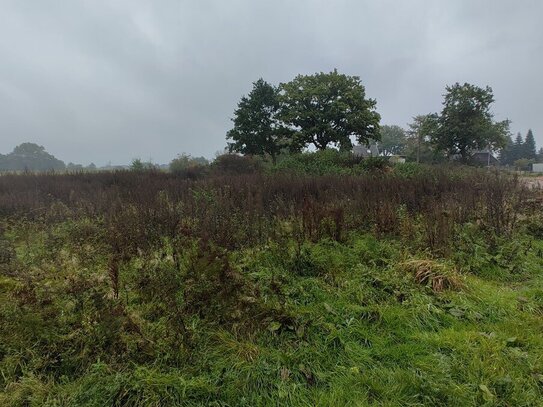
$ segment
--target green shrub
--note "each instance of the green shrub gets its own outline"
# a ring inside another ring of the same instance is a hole
[[[280,170],[312,175],[343,174],[350,174],[354,173],[356,166],[361,160],[349,152],[343,152],[333,149],[326,149],[314,152],[308,152],[288,155],[281,158],[275,168],[275,170]]]
[[[170,162],[169,167],[169,171],[184,178],[195,179],[201,178],[207,175],[209,162],[203,157],[199,157],[195,158],[189,155],[185,154],[181,154],[174,159]]]
[[[530,171],[531,167],[531,165],[537,161],[533,159],[521,158],[519,159],[514,161],[514,165],[518,170],[525,171]]]
[[[532,236],[537,239],[543,240],[543,213],[539,212],[540,213],[535,213],[530,216],[524,221],[527,232]]]
[[[158,170],[158,166],[157,165],[150,162],[145,162],[140,159],[140,158],[137,158],[133,159],[130,165],[130,170],[136,172],[152,171],[156,171]]]
[[[394,165],[393,169],[393,173],[398,176],[408,178],[414,178],[425,174],[432,171],[430,167],[425,165],[413,162],[408,162],[406,163],[399,163]]]
[[[364,171],[371,172],[383,172],[388,171],[391,167],[387,157],[368,157],[363,160],[360,164],[360,168]]]
[[[250,174],[262,171],[263,167],[262,159],[250,156],[243,156],[229,153],[220,155],[212,162],[211,167],[214,174],[221,175]]]

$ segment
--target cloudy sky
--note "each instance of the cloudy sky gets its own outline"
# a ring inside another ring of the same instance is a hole
[[[211,0],[0,0],[0,153],[7,153],[24,140],[39,143],[60,159],[86,164],[127,163],[136,156],[164,164],[180,152],[211,157],[225,146],[225,133],[229,128],[231,115],[240,97],[250,91],[252,81],[261,77],[275,84],[292,79],[298,73],[308,74],[337,68],[340,72],[360,76],[369,96],[375,99],[384,124],[406,125],[414,115],[439,111],[445,85],[459,81],[493,87],[496,101],[493,109],[497,119],[510,118],[512,132],[533,130],[539,147],[543,144],[543,0],[511,0]]]

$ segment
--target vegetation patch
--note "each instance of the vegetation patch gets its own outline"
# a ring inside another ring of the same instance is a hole
[[[390,172],[365,171],[357,175],[324,175],[245,173],[245,163],[231,161],[233,170],[194,178],[151,171],[60,175],[46,174],[7,175],[0,177],[0,393],[1,406],[70,406],[319,405],[539,405],[543,395],[543,341],[540,331],[543,315],[542,247],[535,225],[539,211],[537,192],[502,174],[476,170],[435,168],[431,171],[401,175]]]
[[[415,280],[418,284],[429,286],[436,294],[445,290],[460,290],[463,286],[462,280],[456,271],[449,266],[436,261],[424,259],[421,260],[413,259],[400,264],[401,268],[413,274]]]

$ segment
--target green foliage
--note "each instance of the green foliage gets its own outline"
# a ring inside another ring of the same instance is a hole
[[[500,152],[500,159],[503,165],[513,165],[520,169],[527,169],[528,165],[532,163],[537,162],[538,156],[536,152],[536,145],[532,130],[530,128],[524,141],[519,131],[516,137],[514,143],[510,136],[508,136],[507,141],[504,147]]]
[[[380,151],[386,156],[393,155],[399,155],[403,153],[407,144],[407,139],[405,130],[399,126],[395,125],[382,125],[380,129],[381,141],[378,143]]]
[[[223,154],[216,157],[214,161],[212,162],[211,167],[214,173],[226,175],[239,174],[249,174],[261,171],[263,168],[263,163],[255,157],[249,156],[242,156],[235,154]]]
[[[543,213],[539,212],[533,214],[525,219],[524,223],[527,230],[528,234],[539,240],[543,240]]]
[[[413,178],[418,177],[422,175],[431,171],[431,167],[427,166],[418,163],[412,162],[407,163],[399,163],[394,165],[393,169],[394,174],[401,177],[409,178]]]
[[[524,152],[523,157],[528,159],[531,160],[535,160],[537,155],[536,148],[535,137],[534,139],[533,133],[531,129],[529,129],[524,142],[523,147]]]
[[[365,90],[358,77],[340,74],[335,70],[329,73],[317,73],[313,75],[299,75],[291,81],[280,85],[281,120],[295,131],[290,142],[291,151],[299,151],[308,145],[312,145],[319,150],[323,150],[330,146],[336,146],[343,150],[350,150],[352,146],[351,138],[353,135],[360,144],[366,144],[372,140],[379,140],[379,126],[380,116],[375,110],[376,101],[372,99],[366,99]]]
[[[193,157],[189,155],[185,154],[180,154],[170,162],[169,167],[170,172],[185,177],[194,179],[199,178],[205,175],[208,169],[209,161],[203,157]]]
[[[511,165],[517,158],[516,149],[516,145],[514,144],[510,133],[506,137],[506,141],[504,147],[500,150],[499,155],[500,163],[503,165]]]
[[[65,168],[65,163],[45,151],[44,147],[33,143],[23,143],[14,148],[13,152],[6,155],[0,155],[0,171],[36,171],[61,170]]]
[[[234,128],[227,133],[227,138],[232,140],[228,147],[230,152],[236,152],[248,155],[270,156],[274,163],[281,150],[287,143],[288,129],[282,125],[278,118],[280,106],[278,89],[263,80],[263,78],[253,83],[253,88],[247,97],[243,96],[234,113]]]
[[[490,106],[494,101],[491,87],[482,88],[466,83],[462,85],[457,83],[451,86],[447,86],[442,110],[438,118],[438,125],[432,138],[437,150],[444,151],[450,156],[459,155],[463,161],[467,162],[472,152],[476,150],[488,148],[495,149],[500,148],[505,145],[509,127],[509,121],[493,122],[493,115],[490,111]]]
[[[521,158],[514,161],[513,164],[516,169],[523,171],[530,171],[531,169],[531,165],[536,161],[533,159]]]
[[[109,312],[105,281],[82,275],[64,288],[51,276],[35,287],[34,298],[4,277],[0,286],[1,338],[3,385],[0,401],[3,406],[36,405],[97,406],[108,405],[161,406],[218,405],[274,405],[278,400],[290,404],[346,405],[354,400],[367,405],[398,404],[479,405],[488,398],[506,405],[535,405],[542,396],[539,377],[543,368],[538,359],[543,347],[539,329],[543,306],[543,281],[534,273],[538,268],[531,265],[521,285],[511,289],[507,283],[469,275],[462,279],[462,289],[454,288],[459,275],[445,262],[421,258],[404,259],[399,245],[366,236],[355,236],[344,243],[330,242],[304,243],[300,252],[288,242],[289,259],[272,247],[238,251],[233,260],[258,290],[249,295],[242,289],[223,297],[221,283],[229,283],[229,278],[220,277],[223,261],[206,248],[197,257],[187,256],[186,267],[201,255],[206,258],[195,273],[176,272],[169,257],[139,258],[124,270],[126,297],[122,311],[114,307]],[[261,302],[277,310],[266,314],[261,325],[253,325],[263,315],[253,309],[234,314],[235,319],[252,323],[249,331],[240,330],[240,325],[225,325],[220,321],[236,309],[230,295],[253,307]],[[174,340],[178,330],[187,329],[191,341],[184,344]],[[184,328],[176,325],[175,315],[185,315]],[[188,285],[167,282],[186,277]],[[192,297],[184,311],[176,310]],[[10,306],[8,300],[25,301]],[[221,265],[208,267],[208,260]],[[110,315],[95,320],[99,314]],[[197,254],[196,246],[188,251]],[[45,304],[53,299],[55,306]]]
[[[405,154],[410,161],[429,163],[433,163],[443,161],[443,154],[435,150],[431,142],[432,136],[436,133],[438,116],[435,114],[429,114],[425,115],[420,115],[413,118],[413,122],[409,124],[408,136]]]
[[[526,278],[525,270],[530,270],[537,261],[534,257],[537,253],[532,246],[531,242],[522,235],[518,236],[513,240],[494,237],[490,240],[480,227],[468,223],[460,228],[456,238],[452,243],[453,247],[450,255],[460,269],[483,277],[487,279],[509,281]]]
[[[234,128],[227,133],[227,139],[232,140],[228,145],[229,151],[250,155],[270,156],[274,164],[280,153],[287,151],[297,153],[311,145],[320,150],[335,146],[344,151],[352,150],[352,136],[360,143],[366,144],[372,140],[379,140],[379,115],[375,110],[376,100],[366,99],[365,90],[358,77],[340,74],[335,70],[329,73],[319,73],[312,75],[299,75],[288,83],[283,83],[277,88],[261,79],[253,83],[253,88],[247,97],[243,96],[234,113]]]
[[[167,173],[135,172],[0,177],[0,249],[0,406],[99,406],[412,405],[538,405],[543,396],[542,330],[543,304],[541,201],[537,191],[524,190],[512,177],[471,169],[441,168],[410,163],[395,166],[390,175],[297,176],[293,174],[218,175],[191,181]],[[345,153],[322,151],[311,156],[332,167],[350,159]]]
[[[141,158],[136,158],[134,159],[133,159],[130,165],[130,170],[135,172],[152,171],[156,170],[157,166],[154,164],[150,162],[145,162],[140,159]]]
[[[283,157],[274,168],[277,171],[290,171],[303,174],[314,175],[337,174],[352,174],[356,172],[356,167],[361,159],[354,156],[349,152],[343,152],[333,149],[327,149],[313,152],[289,154]]]
[[[371,172],[380,171],[387,171],[391,166],[388,161],[387,157],[369,157],[361,161],[360,166],[362,170]]]

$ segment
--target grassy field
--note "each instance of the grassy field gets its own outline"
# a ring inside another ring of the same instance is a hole
[[[0,178],[0,406],[543,406],[543,223],[541,195],[512,177],[484,171],[458,169],[399,167],[392,172],[355,175],[247,174],[211,175],[195,180],[162,173],[134,172],[61,175],[11,175]]]

